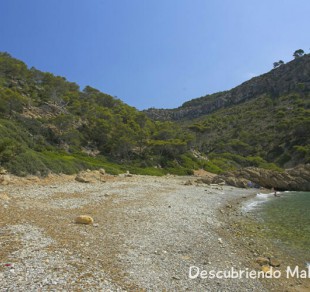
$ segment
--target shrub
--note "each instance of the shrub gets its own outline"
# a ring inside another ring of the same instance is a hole
[[[28,150],[27,150],[5,164],[5,166],[10,172],[19,176],[24,176],[28,174],[39,175],[45,176],[49,173],[49,169],[47,167],[42,161],[36,154],[35,152]]]
[[[204,164],[203,169],[212,173],[219,174],[223,172],[223,170],[212,161],[209,161]]]

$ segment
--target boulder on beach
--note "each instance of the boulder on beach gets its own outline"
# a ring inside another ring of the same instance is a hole
[[[184,184],[184,185],[189,186],[189,185],[193,185],[192,181],[191,180],[187,180]]]
[[[87,215],[81,215],[75,218],[75,223],[80,224],[85,224],[90,225],[88,224],[93,224],[94,221],[93,218]]]
[[[199,183],[201,183],[210,185],[212,182],[213,178],[207,177],[203,177],[198,179],[194,182]]]
[[[4,175],[7,174],[7,170],[2,167],[0,167],[0,175]]]
[[[0,184],[4,185],[8,185],[10,183],[11,179],[11,177],[9,175],[5,174],[1,175],[0,176]]]
[[[105,169],[101,168],[100,167],[99,172],[101,175],[105,175],[106,173]]]
[[[90,183],[91,181],[87,178],[84,176],[80,174],[78,174],[75,178],[76,181],[83,183]]]

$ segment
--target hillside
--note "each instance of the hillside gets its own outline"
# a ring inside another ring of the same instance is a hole
[[[86,168],[93,169],[103,167],[112,174],[127,171],[154,174],[163,174],[168,172],[185,174],[191,171],[192,165],[186,166],[184,162],[193,161],[186,154],[191,137],[176,126],[171,127],[171,122],[153,122],[143,113],[113,97],[88,86],[81,90],[77,84],[68,81],[63,77],[40,71],[34,68],[28,68],[23,62],[11,57],[8,53],[0,53],[0,165],[11,172],[19,175],[34,174],[45,175],[51,171],[58,173],[73,173]]]
[[[214,163],[213,171],[231,170],[239,167],[254,166],[272,168],[278,166],[286,168],[310,162],[310,55],[304,55],[267,73],[252,79],[229,91],[213,94],[186,102],[181,107],[171,110],[164,110],[150,109],[145,111],[147,115],[155,120],[170,120],[175,121],[185,129],[189,129],[195,136],[195,148],[205,154]]]
[[[310,91],[310,54],[305,54],[304,56],[297,58],[266,73],[257,77],[255,77],[228,91],[220,92],[194,99],[184,103],[183,105],[175,109],[159,109],[151,108],[144,111],[148,116],[154,120],[173,120],[177,121],[184,120],[191,120],[211,113],[223,108],[227,108],[257,97],[263,94],[266,94],[274,98],[291,93],[304,93]]]
[[[181,174],[192,174],[194,169],[202,168],[208,171],[218,173],[243,167],[252,166],[278,170],[310,162],[309,134],[310,130],[309,108],[310,82],[310,55],[304,55],[261,76],[254,78],[231,90],[192,100],[173,110],[151,110],[140,112],[120,100],[89,86],[81,90],[77,84],[69,81],[62,77],[27,67],[23,62],[12,57],[7,53],[0,53],[0,167],[20,176],[31,174],[44,176],[51,172],[71,174],[84,169],[95,169],[104,168],[110,173],[115,174],[124,172],[128,170],[133,173],[160,175],[168,173]]]

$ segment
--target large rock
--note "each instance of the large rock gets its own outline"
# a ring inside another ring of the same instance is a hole
[[[91,181],[91,180],[80,174],[78,174],[75,178],[76,181],[83,183],[90,183]]]
[[[217,176],[213,179],[213,183],[218,183],[224,181],[229,185],[243,188],[248,186],[253,183],[256,185],[267,188],[274,188],[280,190],[310,191],[310,164],[305,165],[300,165],[292,169],[288,169],[283,172],[279,172],[275,171],[252,167],[245,168],[238,170],[230,172],[225,173]]]
[[[77,175],[75,178],[76,181],[83,183],[93,183],[97,181],[104,182],[105,170],[103,169],[99,169],[101,170],[92,170],[94,171],[89,170],[83,171],[78,174]]]
[[[4,174],[2,175],[0,175],[0,184],[3,185],[7,185],[11,182],[11,178],[10,175]]]
[[[106,173],[105,169],[101,168],[100,167],[99,172],[101,175],[105,175]]]
[[[7,170],[2,167],[0,167],[0,175],[4,175],[7,174]]]
[[[212,183],[213,179],[208,177],[202,177],[204,178],[200,178],[195,181],[195,182],[199,184],[200,183],[206,184],[210,185]]]

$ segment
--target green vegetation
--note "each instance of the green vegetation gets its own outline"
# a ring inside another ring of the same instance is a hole
[[[283,167],[289,167],[297,164],[310,162],[309,134],[310,130],[309,100],[310,94],[305,83],[299,82],[294,90],[284,95],[274,94],[265,94],[237,103],[227,103],[212,113],[197,119],[178,122],[166,122],[152,121],[143,113],[115,98],[88,86],[81,90],[77,84],[67,81],[65,78],[42,72],[34,68],[28,69],[24,63],[13,58],[8,53],[0,53],[0,165],[13,173],[21,176],[29,174],[46,176],[49,172],[72,174],[84,169],[94,169],[105,168],[108,173],[115,174],[122,173],[128,170],[132,173],[153,175],[176,174],[192,174],[194,169],[203,168],[211,172],[218,173],[242,167],[253,166],[279,170]],[[181,110],[197,106],[206,100],[216,102],[220,99],[223,93],[216,93],[209,96],[186,102],[182,105]],[[280,60],[276,65],[286,66]]]
[[[65,78],[42,72],[34,68],[28,69],[24,63],[13,58],[8,53],[0,53],[0,165],[17,175],[36,174],[45,175],[50,172],[63,173],[74,173],[86,168],[93,169],[104,167],[108,173],[119,173],[127,170],[138,173],[162,175],[166,173],[187,173],[192,171],[182,164],[181,156],[188,151],[188,146],[193,138],[178,126],[169,122],[152,122],[146,115],[127,105],[118,99],[87,86],[81,92],[77,84],[68,82]],[[177,159],[179,164],[172,166]]]
[[[262,95],[258,98],[247,101],[243,103],[219,110],[214,113],[191,122],[188,121],[184,123],[196,136],[196,145],[199,151],[205,153],[211,161],[208,167],[215,172],[230,170],[240,167],[253,166],[270,169],[274,169],[278,170],[282,167],[290,167],[300,163],[309,163],[310,125],[310,94],[307,92],[297,92],[277,97],[268,95]]]
[[[277,61],[279,62],[274,62],[273,64],[273,68],[277,68],[284,64],[284,61],[282,60]]]
[[[304,55],[304,51],[305,50],[299,49],[295,51],[293,55],[296,59],[297,58],[300,57]]]

